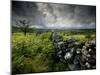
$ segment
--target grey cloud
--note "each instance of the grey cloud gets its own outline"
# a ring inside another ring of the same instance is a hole
[[[50,29],[55,28],[59,29],[62,28],[67,28],[65,29],[70,28],[95,28],[96,16],[96,7],[94,6],[88,6],[76,5],[62,4],[46,3],[39,3],[31,2],[17,1],[13,1],[12,4],[12,18],[13,22],[18,19],[21,18],[27,18],[25,19],[30,20],[32,25],[35,25],[35,27],[40,28],[38,27],[43,28],[52,28]]]

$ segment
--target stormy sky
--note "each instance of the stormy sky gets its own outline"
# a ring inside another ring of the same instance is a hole
[[[31,27],[38,28],[53,29],[76,29],[95,28],[96,24],[96,7],[94,6],[90,6],[76,5],[62,4],[46,3],[32,2],[16,1],[12,1],[12,25],[14,25],[17,23],[15,22],[21,19],[24,20],[24,19],[30,21],[30,23]]]

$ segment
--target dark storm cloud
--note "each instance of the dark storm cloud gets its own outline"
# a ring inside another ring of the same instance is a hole
[[[26,2],[13,1],[12,4],[12,20],[16,21],[15,20],[17,21],[19,19],[26,19],[32,22],[31,23],[31,24],[35,24],[39,25],[42,24],[43,26],[43,21],[42,17],[43,17],[40,12],[38,12],[36,3],[34,3],[28,2],[30,3]]]
[[[55,28],[59,29],[62,28],[95,28],[96,12],[96,7],[94,6],[87,6],[75,5],[61,4],[45,3],[41,3],[27,2],[13,1],[12,4],[12,16],[13,24],[15,24],[15,20],[21,19],[25,19],[30,20],[32,25],[34,26],[32,27],[41,28],[52,28],[50,29]]]

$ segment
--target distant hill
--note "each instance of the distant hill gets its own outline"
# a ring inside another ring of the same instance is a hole
[[[61,32],[59,31],[68,32],[96,32],[96,29],[40,29],[34,28],[30,28],[28,32],[45,32],[52,31]],[[12,26],[12,32],[21,32],[20,28]]]

